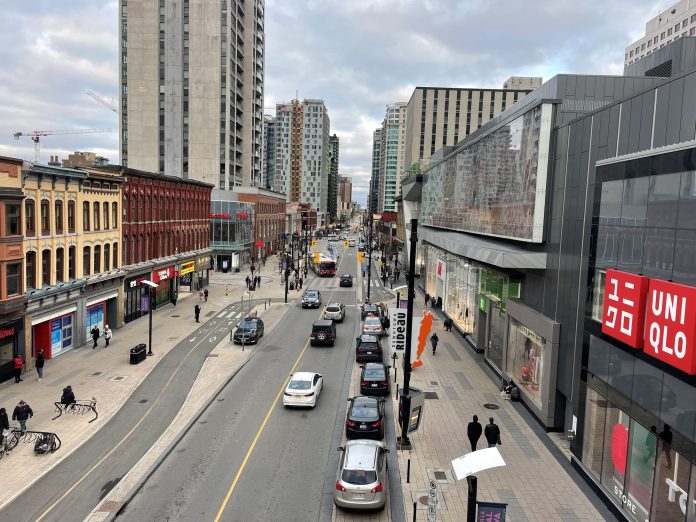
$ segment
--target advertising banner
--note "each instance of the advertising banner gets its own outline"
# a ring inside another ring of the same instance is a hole
[[[158,283],[165,280],[169,279],[175,276],[175,271],[173,266],[161,269],[155,270],[152,272],[153,282]]]
[[[477,502],[477,522],[504,522],[506,517],[506,508],[507,504],[487,502]]]
[[[183,263],[181,264],[180,275],[185,275],[193,272],[195,263],[194,261],[190,261],[190,262]]]

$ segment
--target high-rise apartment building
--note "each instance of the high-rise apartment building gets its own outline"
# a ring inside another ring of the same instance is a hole
[[[263,122],[262,169],[262,187],[269,189],[272,187],[275,173],[276,153],[276,135],[277,123],[274,117],[266,115]]]
[[[339,216],[347,218],[350,216],[352,208],[352,178],[340,176],[339,178],[338,201],[338,210]]]
[[[657,49],[661,48],[679,38],[696,35],[696,0],[682,0],[661,12],[646,23],[645,35],[625,48],[624,67],[651,54]]]
[[[277,128],[276,133],[276,164],[273,183],[273,190],[286,194],[287,202],[298,203],[309,203],[317,212],[320,225],[324,223],[322,215],[327,212],[328,193],[329,145],[330,120],[323,99],[306,99],[302,101],[295,99],[289,103],[277,104],[276,109]]]
[[[504,89],[451,88],[425,87],[416,87],[408,103],[406,122],[404,164],[404,170],[408,169],[414,164],[429,157],[442,147],[455,145],[540,85],[543,79],[532,77],[511,77],[504,84],[522,88]]]
[[[122,165],[140,170],[207,182],[221,189],[261,184],[261,170],[264,69],[264,0],[212,0],[208,1],[120,0],[120,152]]]
[[[403,102],[387,105],[385,117],[383,121],[381,137],[381,155],[379,181],[379,211],[396,211],[394,199],[400,193],[400,183],[398,182],[405,167],[404,162],[404,145],[407,114],[407,104]]]
[[[334,134],[329,137],[329,158],[328,181],[328,195],[327,210],[332,221],[336,220],[338,213],[338,196],[339,178],[338,174],[339,166],[339,140],[338,136]]]
[[[382,128],[378,128],[373,133],[372,166],[371,178],[370,183],[370,188],[368,196],[367,207],[369,213],[377,212],[381,210],[379,206],[379,191],[381,171],[380,172],[382,151]]]

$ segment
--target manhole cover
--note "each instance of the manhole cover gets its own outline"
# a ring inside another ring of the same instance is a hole
[[[126,379],[126,377],[124,376],[116,376],[110,379],[112,381],[122,381]]]
[[[424,399],[433,400],[438,400],[439,398],[436,392],[424,392]]]
[[[430,381],[430,384],[436,386],[438,385],[438,381]]]
[[[422,496],[418,498],[419,503],[420,503],[425,506],[428,506],[428,497],[426,496]]]
[[[104,372],[95,372],[91,375],[96,376],[100,375]]]
[[[180,315],[171,315],[171,317],[176,318],[180,317]]]
[[[169,337],[168,340],[170,341],[174,341],[178,339],[178,337]]]
[[[434,471],[433,474],[435,479],[438,480],[447,480],[447,476],[445,472],[441,471]]]
[[[138,402],[141,404],[143,404],[148,402],[148,400],[147,399],[143,399]]]
[[[490,403],[483,404],[484,408],[491,410],[495,410],[499,409],[499,405]]]

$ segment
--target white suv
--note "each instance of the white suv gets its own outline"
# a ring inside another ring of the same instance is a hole
[[[328,303],[324,311],[324,319],[328,320],[332,320],[336,322],[343,322],[345,315],[345,308],[343,304],[339,302],[331,302],[333,303]]]

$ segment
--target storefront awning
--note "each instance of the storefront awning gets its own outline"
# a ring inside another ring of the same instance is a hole
[[[452,253],[466,258],[502,268],[515,269],[546,269],[547,263],[547,254],[543,252],[533,252],[506,242],[485,238],[464,233],[452,232],[433,229],[427,227],[419,228],[418,233],[423,240],[435,246]]]

